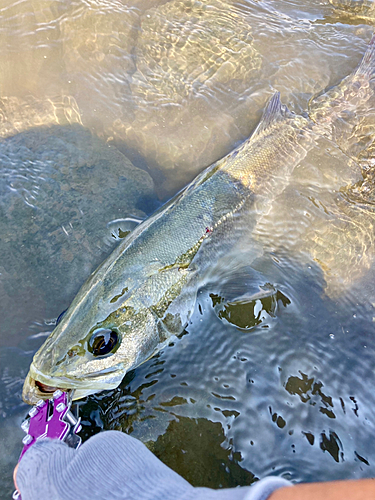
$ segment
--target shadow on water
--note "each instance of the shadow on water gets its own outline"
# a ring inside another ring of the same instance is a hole
[[[156,441],[148,444],[150,450],[170,467],[178,472],[194,486],[199,486],[215,488],[224,486],[229,487],[234,487],[238,485],[248,485],[256,480],[255,475],[239,466],[242,460],[240,452],[233,452],[229,444],[229,449],[223,446],[226,440],[221,423],[199,418],[195,419],[184,417],[180,417],[170,422],[164,435],[160,436]]]

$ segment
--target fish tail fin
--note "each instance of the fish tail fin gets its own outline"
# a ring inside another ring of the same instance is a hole
[[[372,101],[374,97],[375,77],[375,33],[374,33],[365,53],[356,69],[337,84],[313,97],[311,99],[309,103],[309,114],[311,119],[316,122],[322,119],[326,123],[336,121],[337,115],[340,114],[340,119],[346,121],[345,116],[341,115],[351,106],[358,111],[358,102],[359,88],[361,92],[360,100],[362,104],[367,102],[370,98]],[[353,89],[352,96],[348,95],[347,91],[348,87]]]
[[[373,142],[368,134],[367,130],[373,130],[375,102],[375,33],[367,48],[357,69],[347,76],[339,83],[328,90],[310,100],[309,105],[309,115],[312,120],[323,128],[328,137],[336,142],[340,149],[357,161],[360,155],[364,156],[368,154],[368,144]]]
[[[375,76],[375,33],[374,33],[366,51],[358,67],[354,73],[354,77],[364,77],[370,80]]]

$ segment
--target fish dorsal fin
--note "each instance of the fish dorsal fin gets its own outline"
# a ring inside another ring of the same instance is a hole
[[[252,139],[259,136],[264,134],[276,123],[291,117],[295,115],[286,107],[288,106],[282,104],[280,98],[280,92],[275,92],[269,101],[265,109],[261,120],[258,126],[252,135]]]

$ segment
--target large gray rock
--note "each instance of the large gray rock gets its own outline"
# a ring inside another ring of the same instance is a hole
[[[80,125],[76,124],[71,126],[56,126],[35,128],[0,141],[0,264],[1,326],[16,332],[25,324],[39,316],[46,318],[55,316],[62,307],[67,305],[88,275],[110,251],[115,241],[106,225],[111,221],[130,215],[141,217],[155,208],[152,180],[146,172],[134,167],[127,158],[113,147],[108,146]]]

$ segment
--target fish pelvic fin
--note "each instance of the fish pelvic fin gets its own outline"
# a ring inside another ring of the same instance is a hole
[[[262,135],[266,135],[273,126],[277,123],[286,119],[287,118],[291,118],[295,116],[288,108],[287,106],[282,104],[280,97],[280,92],[276,91],[270,99],[263,113],[262,118],[260,122],[251,137],[251,139],[257,138]]]
[[[370,80],[372,78],[375,76],[375,33],[374,33],[366,51],[357,69],[354,73],[354,77],[364,77]]]

